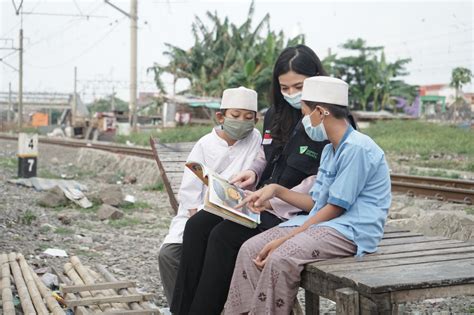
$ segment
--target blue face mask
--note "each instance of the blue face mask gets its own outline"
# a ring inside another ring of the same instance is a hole
[[[302,92],[299,92],[291,95],[284,93],[282,93],[282,94],[284,98],[290,105],[296,109],[301,109],[301,100]]]
[[[307,115],[306,114],[302,120],[302,121],[305,131],[310,139],[314,141],[320,142],[324,141],[328,139],[326,131],[323,122],[324,118],[317,126],[312,126],[310,116],[314,113]],[[329,112],[325,111],[324,111],[323,115],[325,116],[329,115]]]

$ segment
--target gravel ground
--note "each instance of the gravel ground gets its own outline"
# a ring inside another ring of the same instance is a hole
[[[163,191],[150,190],[139,182],[135,184],[120,184],[123,193],[135,196],[139,206],[135,209],[125,209],[125,218],[117,221],[99,221],[96,212],[97,208],[89,210],[71,206],[51,209],[38,206],[37,201],[43,194],[32,189],[10,184],[6,181],[16,175],[16,142],[0,140],[0,252],[22,252],[30,264],[36,267],[54,266],[61,269],[67,258],[50,257],[40,254],[47,248],[62,248],[70,255],[78,255],[85,265],[92,266],[96,263],[104,264],[120,279],[135,280],[144,291],[156,294],[155,304],[163,308],[167,305],[162,290],[157,264],[157,256],[160,244],[166,234],[171,217],[167,196]],[[417,199],[395,195],[391,213],[391,221],[402,227],[408,226],[415,230],[467,240],[474,240],[473,225],[474,219],[472,207],[461,206],[429,200]],[[103,176],[77,166],[78,150],[50,145],[40,145],[38,175],[50,177],[65,175],[87,185],[91,192],[111,187],[116,180],[125,175],[123,171]],[[474,311],[474,296],[468,297],[426,300],[418,303],[410,303],[405,306],[404,314],[467,314]],[[435,218],[441,215],[449,216],[456,224],[448,225],[439,223],[433,218],[431,226],[424,221],[427,215]],[[322,314],[335,314],[335,306],[332,301],[321,299]],[[62,215],[70,219],[71,223],[66,225],[59,219]],[[302,290],[299,295],[300,302],[304,305],[304,295]],[[419,209],[415,214],[411,213],[413,209]]]

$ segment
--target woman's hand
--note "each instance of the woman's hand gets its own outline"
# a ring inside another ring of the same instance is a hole
[[[257,267],[258,269],[262,270],[264,267],[268,258],[275,249],[276,249],[288,239],[286,238],[278,238],[266,244],[257,256],[253,261]]]
[[[255,184],[257,177],[254,171],[249,170],[245,170],[237,174],[231,179],[230,183],[235,185],[241,188],[247,188]]]

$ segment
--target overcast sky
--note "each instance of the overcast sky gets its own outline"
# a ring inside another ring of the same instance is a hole
[[[282,30],[289,36],[302,32],[306,35],[306,43],[322,58],[326,57],[329,47],[334,52],[345,54],[338,46],[347,40],[359,37],[367,40],[369,45],[383,45],[390,60],[401,58],[413,58],[408,68],[411,74],[404,79],[411,84],[449,83],[452,68],[459,66],[470,68],[474,72],[473,1],[315,1],[276,1],[256,0],[255,25],[266,13],[270,13],[272,30]],[[90,1],[84,0],[23,0],[24,56],[24,91],[61,92],[73,92],[73,67],[78,67],[78,91],[87,94],[88,98],[111,93],[113,87],[120,97],[128,99],[130,35],[128,18],[101,0]],[[228,16],[232,22],[240,24],[246,19],[250,1],[148,0],[138,0],[139,23],[138,48],[138,66],[139,90],[153,91],[153,76],[145,71],[155,62],[165,64],[168,60],[163,56],[164,42],[188,49],[193,43],[191,25],[195,15],[208,22],[204,15],[207,10],[217,11],[222,18]],[[0,48],[17,47],[20,17],[16,16],[11,0],[0,0]],[[7,91],[9,81],[15,91],[18,85],[18,54],[11,50],[0,49],[0,91]],[[110,0],[124,10],[129,11],[129,1]],[[47,14],[70,14],[75,16],[42,15]],[[464,90],[473,91],[472,84]],[[84,15],[98,16],[86,19]],[[21,0],[14,0],[18,6]],[[169,77],[164,80],[169,84]]]

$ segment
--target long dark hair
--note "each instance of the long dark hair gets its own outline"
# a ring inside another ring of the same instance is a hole
[[[278,144],[283,145],[287,142],[294,126],[301,117],[301,111],[292,107],[283,97],[279,81],[279,76],[292,71],[299,74],[310,77],[320,75],[327,75],[320,60],[313,50],[304,45],[296,45],[298,46],[288,47],[283,50],[276,61],[273,71],[271,99],[271,103],[274,108],[273,120],[271,130],[272,139]]]

